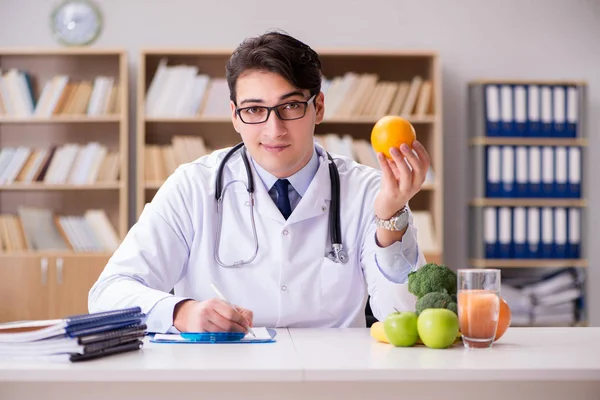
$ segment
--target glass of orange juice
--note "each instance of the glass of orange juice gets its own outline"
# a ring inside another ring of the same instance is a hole
[[[466,348],[492,348],[498,323],[500,303],[501,273],[499,269],[458,269],[457,274],[457,293],[459,325],[463,343]]]

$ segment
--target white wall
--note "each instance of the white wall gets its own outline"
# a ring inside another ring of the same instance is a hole
[[[600,2],[592,0],[506,0],[500,1],[460,0],[372,0],[368,1],[328,0],[277,1],[261,0],[254,3],[248,0],[206,1],[192,0],[96,0],[104,12],[105,29],[95,47],[124,47],[130,51],[132,76],[137,63],[137,51],[143,47],[172,46],[193,47],[234,47],[246,36],[259,34],[270,28],[281,28],[316,47],[345,47],[426,48],[440,51],[443,69],[443,89],[446,198],[445,205],[445,252],[449,266],[460,267],[466,264],[467,250],[465,240],[468,196],[465,192],[466,152],[466,82],[477,77],[552,79],[583,79],[589,82],[588,106],[590,143],[588,163],[600,155],[600,139],[596,133],[600,126]],[[57,47],[49,32],[49,14],[56,1],[42,0],[0,0],[0,46],[32,46]],[[592,290],[600,286],[600,246],[590,247],[590,291],[588,300],[592,312],[591,325],[600,326],[600,290]],[[589,187],[590,225],[600,224],[600,186]]]

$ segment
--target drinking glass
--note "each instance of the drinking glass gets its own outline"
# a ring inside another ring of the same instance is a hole
[[[458,269],[457,274],[457,293],[459,324],[463,343],[466,348],[492,348],[498,323],[500,303],[501,273],[499,269]]]

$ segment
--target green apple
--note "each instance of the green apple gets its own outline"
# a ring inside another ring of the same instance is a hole
[[[407,311],[403,312],[394,312],[388,315],[384,322],[384,331],[390,343],[397,347],[409,347],[414,345],[418,339],[418,333],[417,326],[418,318],[415,312]]]
[[[451,346],[454,342],[457,336],[459,329],[459,323],[458,316],[452,311],[448,309],[438,308],[431,308],[423,310],[419,315],[417,323],[418,334],[424,345],[430,348],[443,349]]]

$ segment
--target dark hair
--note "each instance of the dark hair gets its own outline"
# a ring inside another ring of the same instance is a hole
[[[321,64],[317,53],[307,45],[285,33],[275,32],[269,32],[262,35],[244,40],[232,54],[226,65],[226,76],[230,92],[230,98],[236,105],[236,86],[237,80],[242,73],[249,70],[265,71],[277,73],[297,88],[309,90],[311,95],[315,95],[320,92],[322,75],[321,70]]]

